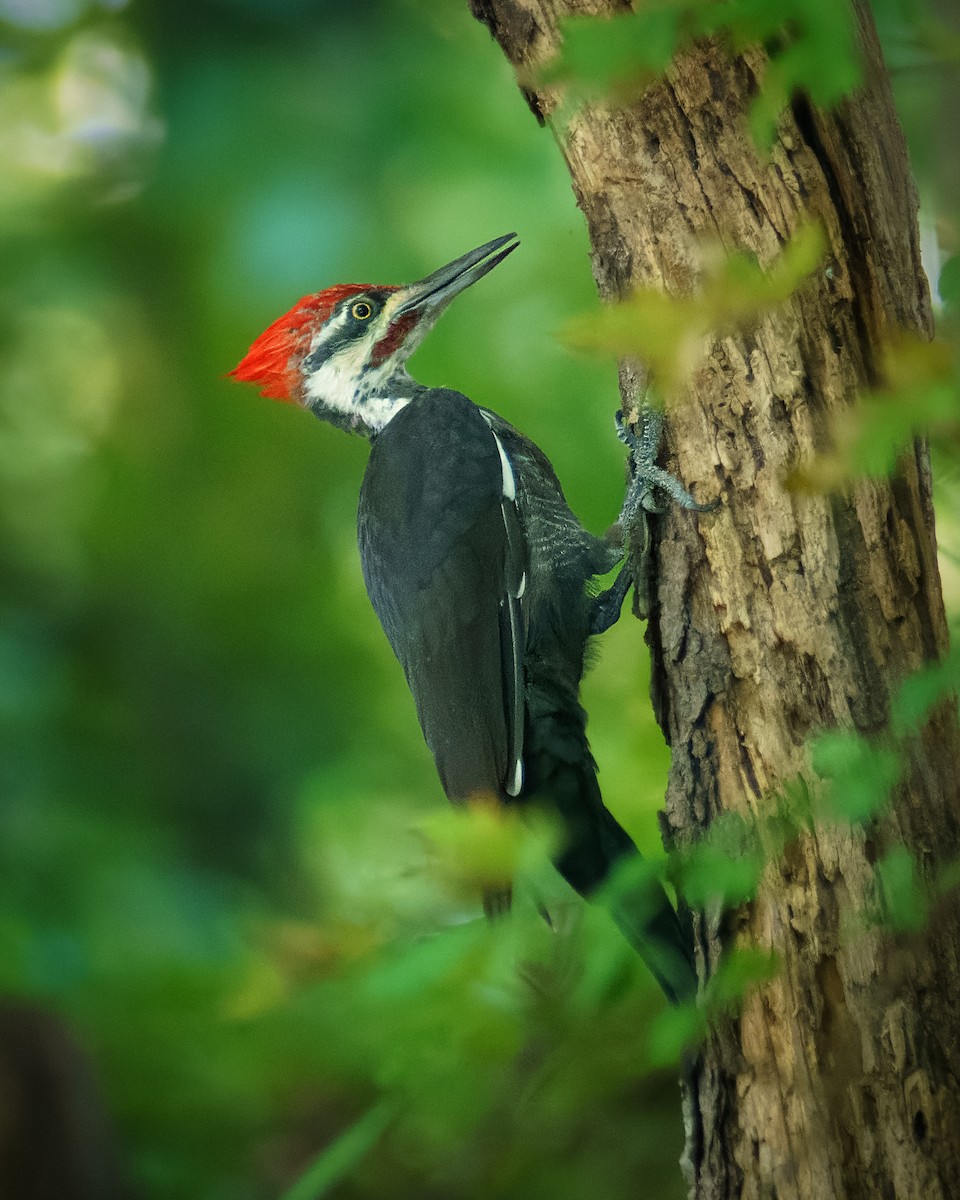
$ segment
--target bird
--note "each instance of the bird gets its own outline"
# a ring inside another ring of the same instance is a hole
[[[570,886],[587,900],[598,896],[624,862],[640,859],[635,843],[603,803],[579,695],[588,641],[616,622],[633,579],[627,563],[606,591],[597,582],[621,561],[623,548],[586,531],[569,506],[547,455],[507,420],[455,390],[423,386],[408,373],[406,362],[452,300],[500,264],[520,245],[514,232],[488,241],[410,285],[340,284],[304,297],[256,338],[230,376],[259,386],[262,396],[304,407],[333,426],[369,439],[370,451],[359,497],[357,526],[360,561],[367,594],[409,685],[420,726],[446,796],[457,806],[491,795],[504,806],[536,801],[553,813],[562,834],[554,865]],[[660,881],[646,876],[608,904],[612,915],[672,1003],[695,997],[697,978],[690,939]],[[691,508],[704,509],[617,423],[635,453],[622,521],[642,507],[656,510],[658,489]],[[507,906],[508,899],[493,888],[484,898],[488,914]]]

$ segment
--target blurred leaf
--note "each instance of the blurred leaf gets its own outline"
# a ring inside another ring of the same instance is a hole
[[[960,690],[960,647],[955,638],[950,651],[942,662],[930,664],[920,669],[905,680],[894,697],[891,706],[890,728],[896,737],[903,737],[919,729],[935,706],[951,695],[956,705],[956,695]]]
[[[648,1045],[649,1061],[653,1067],[667,1067],[679,1062],[683,1053],[703,1040],[707,1032],[707,1021],[703,1012],[693,1002],[685,1004],[671,1005],[657,1014],[650,1026]]]
[[[283,1193],[281,1200],[319,1200],[348,1175],[383,1135],[395,1116],[395,1106],[390,1100],[382,1100],[367,1112],[320,1154],[314,1162],[293,1186]]]
[[[563,44],[562,54],[542,68],[538,76],[539,84],[567,83],[576,95],[583,97],[611,93],[624,97],[639,93],[648,82],[667,68],[680,42],[682,25],[688,17],[683,5],[672,1],[653,0],[636,13],[602,16],[569,16],[560,21]]]
[[[904,932],[917,932],[927,925],[929,910],[927,898],[918,878],[914,858],[903,845],[893,849],[877,862],[875,869],[882,903],[883,920],[894,930]]]
[[[758,145],[769,148],[776,133],[777,118],[798,90],[805,92],[820,106],[830,107],[855,88],[861,79],[861,65],[849,6],[826,0],[729,0],[721,5],[708,0],[649,0],[635,12],[611,16],[571,17],[561,22],[562,54],[541,73],[538,83],[566,83],[570,100],[603,97],[626,102],[666,69],[676,54],[697,38],[713,36],[725,38],[736,54],[749,46],[762,44],[771,60],[760,81],[760,92],[750,111],[749,126]]]
[[[580,975],[570,997],[572,1009],[594,1013],[623,995],[624,990],[635,985],[636,954],[620,931],[608,919],[602,924],[591,915],[587,920],[587,927],[591,936],[585,953]]]
[[[726,956],[707,985],[704,1004],[707,1013],[721,1013],[737,1006],[748,993],[777,976],[780,970],[780,963],[776,954],[752,948],[740,948]]]
[[[493,796],[487,800],[478,798],[463,808],[445,808],[422,820],[418,825],[433,854],[433,868],[447,884],[465,896],[476,897],[482,890],[499,891],[509,889],[522,866],[548,856],[557,845],[558,834],[553,824],[544,816],[538,817],[501,804]]]
[[[852,13],[848,6],[832,3],[828,0],[789,0],[784,4],[774,5],[765,0],[733,0],[729,12],[710,6],[707,28],[712,31],[729,33],[737,50],[761,41],[771,58],[760,84],[760,92],[751,109],[750,128],[757,145],[767,149],[776,137],[778,115],[790,102],[796,92],[805,92],[819,107],[830,108],[858,85],[861,77],[861,65],[855,37]]]
[[[890,792],[900,775],[902,767],[900,756],[895,750],[874,745],[858,734],[838,731],[820,735],[811,744],[811,759],[814,770],[830,784],[827,798],[820,809],[822,817],[852,822],[865,822],[872,818],[888,803]]]
[[[960,385],[954,348],[945,340],[926,341],[914,335],[902,333],[888,342],[882,368],[886,384],[882,391],[863,392],[856,405],[843,411],[831,424],[831,449],[792,471],[786,486],[801,491],[828,492],[842,487],[851,479],[863,476],[880,476],[890,473],[911,438],[934,430],[956,433],[960,428]]]
[[[365,971],[359,982],[359,989],[364,996],[376,1001],[409,1001],[418,996],[422,999],[431,989],[435,989],[462,969],[470,966],[485,934],[482,922],[477,921],[472,928],[468,926],[442,931],[411,945],[403,943],[390,947]]]
[[[960,312],[960,255],[954,255],[945,261],[941,267],[938,282],[938,293],[948,313],[954,315]]]
[[[696,295],[678,298],[652,289],[640,289],[625,300],[570,322],[564,331],[564,340],[577,350],[641,358],[650,367],[656,387],[669,394],[677,390],[699,364],[708,351],[708,337],[748,326],[768,309],[786,301],[819,264],[825,250],[824,231],[817,224],[800,228],[776,259],[764,270],[752,256],[740,253],[721,256],[706,266]]]
[[[682,859],[680,887],[685,900],[691,907],[698,908],[719,905],[730,908],[754,897],[766,860],[754,826],[735,814],[724,814],[715,821],[701,840],[684,852]]]

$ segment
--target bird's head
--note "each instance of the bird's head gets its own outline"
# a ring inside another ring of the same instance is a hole
[[[404,364],[450,301],[503,260],[519,244],[512,233],[493,240],[460,257],[416,283],[404,286],[360,284],[339,285],[303,298],[259,336],[230,376],[258,384],[265,397],[303,405],[334,424],[369,435],[381,429],[416,393],[417,386],[406,373]]]

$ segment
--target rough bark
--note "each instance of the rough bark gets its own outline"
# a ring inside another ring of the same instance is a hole
[[[745,118],[767,66],[760,48],[734,56],[712,41],[688,49],[640,99],[624,107],[589,104],[556,131],[592,241],[595,277],[602,297],[618,297],[639,284],[684,294],[696,286],[703,238],[771,261],[798,226],[816,217],[827,231],[831,253],[823,271],[746,334],[718,338],[669,418],[666,463],[700,499],[721,499],[714,514],[667,513],[656,532],[656,604],[649,626],[658,714],[673,750],[664,824],[670,839],[689,840],[724,812],[761,817],[784,784],[811,776],[807,741],[822,729],[884,730],[892,692],[906,675],[946,650],[926,448],[918,442],[890,480],[864,481],[833,495],[798,494],[783,487],[786,473],[826,446],[830,419],[850,406],[859,387],[878,382],[883,340],[899,328],[930,334],[932,313],[919,255],[915,190],[869,10],[859,0],[855,9],[866,64],[864,86],[832,113],[819,111],[800,95],[782,116],[770,156],[760,156],[745,131]],[[943,706],[915,741],[888,814],[868,827],[839,824],[800,835],[765,872],[758,897],[721,930],[697,919],[699,964],[707,975],[730,940],[775,950],[783,971],[716,1027],[705,1050],[698,1096],[703,1138],[692,1194],[704,1198],[890,1197],[935,1200],[960,1195],[960,934],[956,905],[943,900],[923,933],[904,939],[866,920],[878,901],[877,858],[893,845],[906,844],[928,879],[960,852],[960,742],[952,706]],[[559,16],[628,8],[615,0],[473,0],[472,8],[503,46],[535,111],[549,119],[559,97],[536,83],[533,70],[556,53]]]

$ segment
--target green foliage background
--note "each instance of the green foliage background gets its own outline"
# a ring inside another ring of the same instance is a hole
[[[487,928],[468,895],[438,869],[434,850],[443,800],[401,676],[363,594],[353,534],[365,445],[222,379],[257,333],[302,294],[342,280],[409,281],[494,235],[517,229],[523,249],[450,310],[412,364],[423,381],[454,386],[512,419],[545,447],[584,523],[600,532],[617,514],[623,481],[613,366],[571,356],[554,334],[593,298],[585,233],[554,141],[534,123],[497,48],[459,0],[370,0],[362,6],[301,0],[43,0],[31,5],[0,0],[0,423],[0,990],[61,1015],[93,1058],[138,1196],[238,1200],[331,1193],[346,1197],[575,1197],[680,1196],[678,1098],[669,1067],[678,1022],[600,913],[585,913],[537,863],[537,833],[509,835],[557,921],[551,933],[525,893],[512,920]],[[659,855],[655,816],[669,761],[647,706],[642,629],[627,620],[609,634],[585,692],[606,799],[649,856]],[[891,51],[902,54],[902,95],[926,198],[949,219],[957,192],[934,140],[949,135],[929,114],[937,89],[910,73],[926,11],[891,7],[882,11]],[[950,439],[940,449],[948,498],[957,494]],[[334,1152],[303,1176],[319,1150],[343,1135]]]

